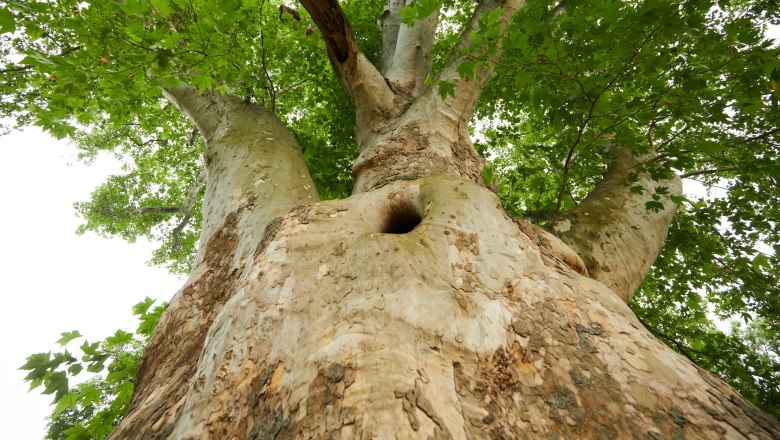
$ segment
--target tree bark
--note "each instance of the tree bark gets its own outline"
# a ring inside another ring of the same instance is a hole
[[[392,72],[396,59],[408,66],[421,61],[410,50],[428,43],[429,27],[405,29],[394,20],[402,2],[390,2],[383,40],[388,80],[357,50],[348,21],[335,0],[302,1],[323,34],[331,62],[355,100],[357,116],[356,138],[362,152],[355,165],[356,193],[347,199],[319,202],[295,141],[272,113],[232,97],[182,87],[167,91],[168,97],[195,121],[206,139],[207,192],[204,202],[204,229],[195,269],[162,317],[140,365],[133,402],[111,439],[437,438],[776,438],[780,424],[754,407],[726,385],[655,339],[639,322],[623,300],[648,264],[619,261],[634,251],[651,259],[667,228],[665,207],[661,220],[647,216],[659,233],[638,248],[619,226],[638,219],[639,199],[625,198],[619,203],[603,203],[617,191],[609,174],[594,196],[580,207],[581,218],[571,214],[569,234],[556,224],[561,240],[539,228],[507,216],[496,196],[481,184],[482,160],[472,147],[467,128],[480,91],[492,71],[489,62],[470,80],[452,77],[456,64],[467,59],[455,56],[441,78],[458,82],[455,96],[443,101],[434,88],[420,88],[418,70]],[[523,0],[482,1],[461,41],[464,46],[479,15],[501,6],[500,25],[505,27]],[[585,246],[590,229],[604,255]],[[608,227],[581,219],[599,211]],[[476,48],[492,62],[501,53]],[[621,273],[628,281],[604,277],[603,273]],[[616,174],[626,172],[618,157]],[[622,232],[613,240],[611,226]]]
[[[656,181],[642,166],[651,166],[656,155],[653,151],[636,155],[633,149],[613,145],[611,151],[614,157],[603,179],[581,204],[553,220],[551,231],[569,245],[584,261],[591,277],[603,283],[615,292],[626,302],[630,300],[659,254],[677,206],[671,197],[682,196],[682,181],[676,174],[665,180]],[[657,187],[665,187],[665,194],[656,196],[662,206],[657,210],[648,209],[645,203],[653,201]],[[635,175],[635,182],[628,179],[631,174]]]
[[[205,245],[203,264],[167,311],[144,358],[133,407],[111,438],[494,438],[773,438],[780,426],[725,385],[655,339],[640,323],[618,295],[601,283],[576,272],[551,250],[552,236],[533,226],[507,217],[493,193],[456,176],[438,175],[415,181],[401,181],[343,200],[329,201],[293,209],[270,223],[263,236],[239,226],[238,217],[247,223],[250,209],[239,206]],[[205,314],[206,302],[210,308],[208,326],[190,316]],[[250,240],[256,244],[252,252],[239,251],[239,243]],[[181,301],[201,295],[184,308]],[[171,343],[188,349],[166,349]]]

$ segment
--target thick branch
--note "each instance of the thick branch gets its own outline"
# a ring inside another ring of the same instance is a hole
[[[297,206],[316,202],[318,197],[298,144],[283,124],[273,113],[258,105],[246,102],[238,98],[211,91],[200,93],[193,87],[182,85],[165,91],[166,97],[183,111],[198,127],[207,142],[204,157],[207,182],[203,205],[203,229],[202,240],[207,241],[209,236],[222,225],[226,216],[251,203],[255,213],[253,220],[261,230],[274,218]]]
[[[382,53],[381,57],[382,63],[382,73],[386,73],[389,69],[392,63],[395,53],[401,22],[401,18],[399,12],[405,5],[405,0],[388,0],[387,5],[382,14],[380,21],[380,25],[382,33]]]
[[[433,45],[436,27],[438,22],[439,10],[424,19],[416,21],[412,27],[401,23],[397,33],[397,37],[389,67],[384,65],[386,76],[396,91],[415,97],[419,96],[425,90],[425,81],[432,68],[432,59],[431,52]],[[385,58],[383,53],[383,62]]]
[[[505,33],[515,13],[526,5],[526,0],[480,0],[469,22],[462,32],[458,43],[449,56],[450,61],[445,69],[441,72],[439,80],[455,84],[455,95],[445,101],[445,105],[452,117],[463,123],[469,120],[478,102],[482,89],[495,68],[495,64],[502,56],[501,38]],[[488,43],[476,48],[472,47],[472,32],[478,30],[480,18],[501,7],[498,23],[500,30],[500,36],[492,44]],[[464,63],[478,61],[480,65],[476,72],[476,77],[461,79],[457,68]],[[438,96],[438,91],[434,90],[433,96]]]
[[[336,0],[300,0],[322,33],[331,63],[351,94],[356,107],[356,137],[361,148],[370,143],[368,139],[373,128],[384,120],[388,112],[392,111],[394,96],[383,76],[359,50],[356,44],[349,21]]]
[[[677,205],[671,198],[682,194],[681,180],[678,176],[662,181],[654,181],[647,172],[640,172],[639,168],[655,158],[655,152],[636,157],[630,148],[613,147],[614,159],[603,179],[581,204],[552,222],[552,232],[573,248],[586,264],[590,276],[608,286],[625,301],[629,301],[659,254]],[[646,202],[661,202],[662,206],[658,211],[648,209]],[[630,184],[628,178],[631,173],[638,173],[638,180]],[[668,194],[656,195],[657,187],[666,187]]]

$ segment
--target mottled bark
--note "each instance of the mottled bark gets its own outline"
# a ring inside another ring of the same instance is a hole
[[[345,16],[335,0],[302,2],[321,30],[333,65],[355,100],[357,116],[356,138],[362,152],[355,165],[356,193],[348,199],[318,202],[295,142],[278,119],[265,110],[230,97],[183,88],[167,91],[174,102],[197,123],[206,138],[207,193],[204,202],[204,232],[196,268],[165,312],[140,365],[134,402],[111,439],[438,438],[774,438],[780,424],[746,402],[734,390],[666,347],[641,326],[624,301],[623,283],[598,276],[591,259],[613,269],[611,257],[572,248],[542,229],[507,216],[495,195],[481,185],[482,161],[472,147],[466,126],[492,66],[483,67],[474,81],[454,78],[450,66],[441,78],[457,81],[456,97],[442,102],[435,89],[405,91],[385,78],[358,51]],[[401,43],[402,27],[388,19],[384,35],[388,68],[416,44]],[[610,179],[626,170],[614,164],[615,170],[579,210],[587,218],[617,191]],[[628,197],[610,211],[616,226],[638,221],[637,200]],[[501,5],[503,27],[523,1],[481,2],[474,16]],[[594,229],[599,245],[630,249],[627,242],[609,242],[611,232],[577,218]],[[401,2],[391,2],[388,10],[397,12]],[[454,56],[452,66],[469,58]],[[466,30],[461,44],[469,44]]]
[[[259,106],[213,92],[199,93],[194,88],[183,86],[166,91],[166,96],[197,124],[206,141],[204,156],[207,186],[203,202],[203,230],[194,268],[183,288],[175,295],[164,314],[139,366],[136,388],[131,408],[112,436],[116,438],[147,438],[137,433],[154,431],[159,438],[171,429],[169,424],[193,382],[197,360],[202,354],[206,335],[227,300],[235,294],[235,281],[248,256],[258,248],[267,229],[273,229],[272,220],[298,206],[314,203],[319,199],[297,143],[275,115]]]
[[[651,161],[655,156],[652,152],[638,155],[630,148],[612,147],[614,158],[603,179],[582,203],[575,208],[563,214],[552,223],[552,232],[572,247],[584,261],[591,277],[603,283],[628,302],[647,274],[658,255],[664,242],[677,205],[670,197],[682,195],[681,179],[675,175],[669,179],[656,181],[642,167],[653,165]],[[645,203],[652,201],[658,187],[666,188],[665,194],[656,196],[663,207],[658,210],[649,210]],[[635,175],[636,181],[628,180],[631,174]]]
[[[247,233],[229,217],[204,254],[214,271],[201,273],[212,295],[222,298],[196,356],[160,358],[155,349],[146,353],[146,367],[170,364],[187,371],[188,375],[141,375],[138,391],[150,390],[155,399],[135,404],[131,413],[113,438],[460,438],[773,438],[780,425],[747,403],[730,388],[653,338],[613,290],[574,271],[552,248],[553,237],[534,226],[507,217],[493,193],[457,177],[442,175],[415,181],[401,181],[343,200],[324,202],[292,210],[272,223],[252,253],[238,256],[229,252]],[[192,334],[185,318],[180,326],[162,325],[154,341],[173,340]],[[144,411],[147,402],[163,402],[156,411]],[[175,318],[167,311],[164,320]]]

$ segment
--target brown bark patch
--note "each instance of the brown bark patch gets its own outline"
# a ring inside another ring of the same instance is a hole
[[[139,364],[133,400],[124,421],[112,434],[111,438],[143,438],[154,439],[167,437],[173,428],[175,420],[178,415],[176,411],[188,389],[193,383],[193,376],[207,333],[216,314],[234,292],[234,286],[239,274],[232,266],[232,258],[239,240],[236,230],[240,211],[228,214],[222,227],[213,234],[207,245],[202,264],[208,268],[201,277],[184,288],[165,312]]]
[[[396,390],[394,394],[396,398],[401,400],[402,407],[407,416],[410,425],[414,431],[419,431],[420,425],[417,413],[418,409],[435,424],[433,436],[428,438],[436,440],[446,440],[454,438],[444,421],[438,414],[432,403],[423,394],[419,381],[415,381],[415,386],[411,389],[406,391]]]
[[[246,438],[250,440],[260,440],[293,437],[291,427],[290,418],[285,415],[283,400],[277,392],[277,387],[273,387],[274,377],[278,379],[284,370],[284,365],[280,362],[260,370],[251,383],[251,391],[248,396],[247,404],[248,412],[247,422],[251,428]]]
[[[316,376],[310,384],[304,401],[297,403],[290,402],[290,392],[280,382],[285,367],[280,363],[261,370],[252,383],[253,392],[249,394],[249,419],[254,421],[247,439],[307,438],[318,437],[327,432],[328,438],[345,438],[360,437],[359,414],[355,408],[343,405],[344,392],[355,380],[354,366],[335,363],[324,365],[319,368]],[[344,434],[343,429],[349,430],[349,435]]]
[[[413,180],[437,174],[453,174],[484,187],[482,172],[485,162],[474,150],[467,136],[450,142],[443,148],[432,145],[430,141],[431,133],[420,127],[420,121],[414,121],[395,131],[391,136],[364,149],[353,165],[353,173],[358,181],[354,192],[364,192],[376,189],[398,180]]]
[[[578,439],[667,438],[688,438],[704,432],[690,422],[684,410],[670,400],[662,401],[655,396],[655,391],[649,389],[650,397],[637,400],[635,392],[616,379],[616,375],[642,376],[642,371],[617,371],[601,357],[601,350],[612,336],[607,329],[597,323],[572,321],[563,308],[556,307],[554,300],[544,300],[531,307],[519,304],[511,325],[513,341],[476,365],[454,362],[455,388],[464,409],[467,437],[472,438],[567,438]]]

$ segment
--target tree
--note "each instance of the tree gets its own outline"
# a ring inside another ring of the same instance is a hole
[[[148,234],[165,240],[153,259],[191,275],[163,314],[139,364],[132,404],[110,438],[422,437],[633,437],[774,438],[780,424],[654,336],[699,362],[717,364],[719,349],[752,336],[724,338],[709,322],[706,312],[762,320],[768,329],[778,328],[778,295],[777,244],[778,146],[778,51],[762,32],[779,18],[772,2],[650,1],[528,2],[519,0],[456,2],[301,1],[303,9],[268,1],[131,0],[116,3],[8,2],[0,10],[4,60],[2,113],[73,139],[88,158],[106,149],[128,160],[127,175],[114,177],[79,208],[89,229],[130,238]],[[773,369],[735,370],[734,353],[713,369],[753,390],[766,386]],[[728,187],[726,197],[685,201],[680,176]],[[776,351],[761,358],[762,365],[777,365]],[[177,109],[197,127],[204,144]]]

